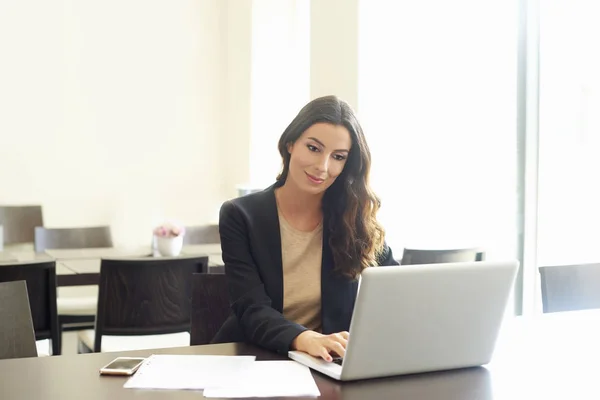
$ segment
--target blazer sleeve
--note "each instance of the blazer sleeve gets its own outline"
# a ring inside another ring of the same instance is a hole
[[[238,208],[233,202],[227,201],[221,208],[220,212],[219,227],[221,239],[222,253],[228,285],[231,307],[239,322],[247,341],[270,350],[286,355],[291,349],[291,345],[296,336],[308,329],[303,326],[292,322],[284,318],[283,314],[272,307],[271,299],[267,294],[251,252],[247,222]]]
[[[378,257],[378,265],[381,266],[386,266],[399,265],[399,262],[395,259],[394,258],[392,250],[387,244],[384,244],[384,246],[383,250],[379,256]]]

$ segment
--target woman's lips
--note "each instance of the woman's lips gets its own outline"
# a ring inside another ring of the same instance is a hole
[[[324,179],[318,178],[314,176],[307,173],[306,174],[307,176],[310,181],[316,184],[320,184],[324,182]]]

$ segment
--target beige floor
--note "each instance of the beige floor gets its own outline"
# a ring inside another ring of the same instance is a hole
[[[62,339],[62,350],[61,348],[62,355],[69,355],[78,354],[77,351],[77,331],[71,331],[67,332],[63,332]]]

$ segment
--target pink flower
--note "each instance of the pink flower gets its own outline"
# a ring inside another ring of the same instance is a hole
[[[171,238],[181,236],[185,234],[185,228],[171,223],[166,223],[162,225],[155,228],[153,232],[155,236]]]

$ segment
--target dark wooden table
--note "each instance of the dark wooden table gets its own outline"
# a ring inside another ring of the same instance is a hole
[[[121,400],[130,399],[202,399],[201,392],[195,391],[160,391],[125,389],[123,385],[128,378],[99,376],[98,370],[119,355],[138,356],[147,356],[151,354],[202,354],[225,355],[256,355],[258,360],[273,360],[284,359],[274,354],[246,344],[224,344],[120,353],[107,353],[10,360],[0,361],[0,398],[4,400],[59,399],[64,400],[85,398],[90,400],[101,399]],[[407,398],[488,399],[487,394],[491,395],[490,374],[484,367],[464,370],[430,374],[411,377],[380,379],[350,383],[340,383],[317,373],[312,374],[324,399],[347,399],[390,398],[399,399]],[[473,394],[483,394],[485,397],[472,397]]]
[[[492,362],[488,366],[441,372],[341,383],[315,372],[312,373],[324,399],[366,400],[385,399],[453,400],[576,399],[600,399],[600,385],[597,380],[600,375],[600,312],[587,312],[549,315],[529,320],[518,319],[505,325]],[[159,391],[126,389],[122,387],[127,378],[98,376],[98,369],[119,355],[142,356],[159,354],[256,355],[259,360],[284,359],[277,355],[243,343],[117,353],[93,354],[10,360],[0,361],[0,399],[20,400],[41,399],[57,400],[82,399],[109,399],[114,400],[137,399],[200,399],[202,393],[195,391]]]

